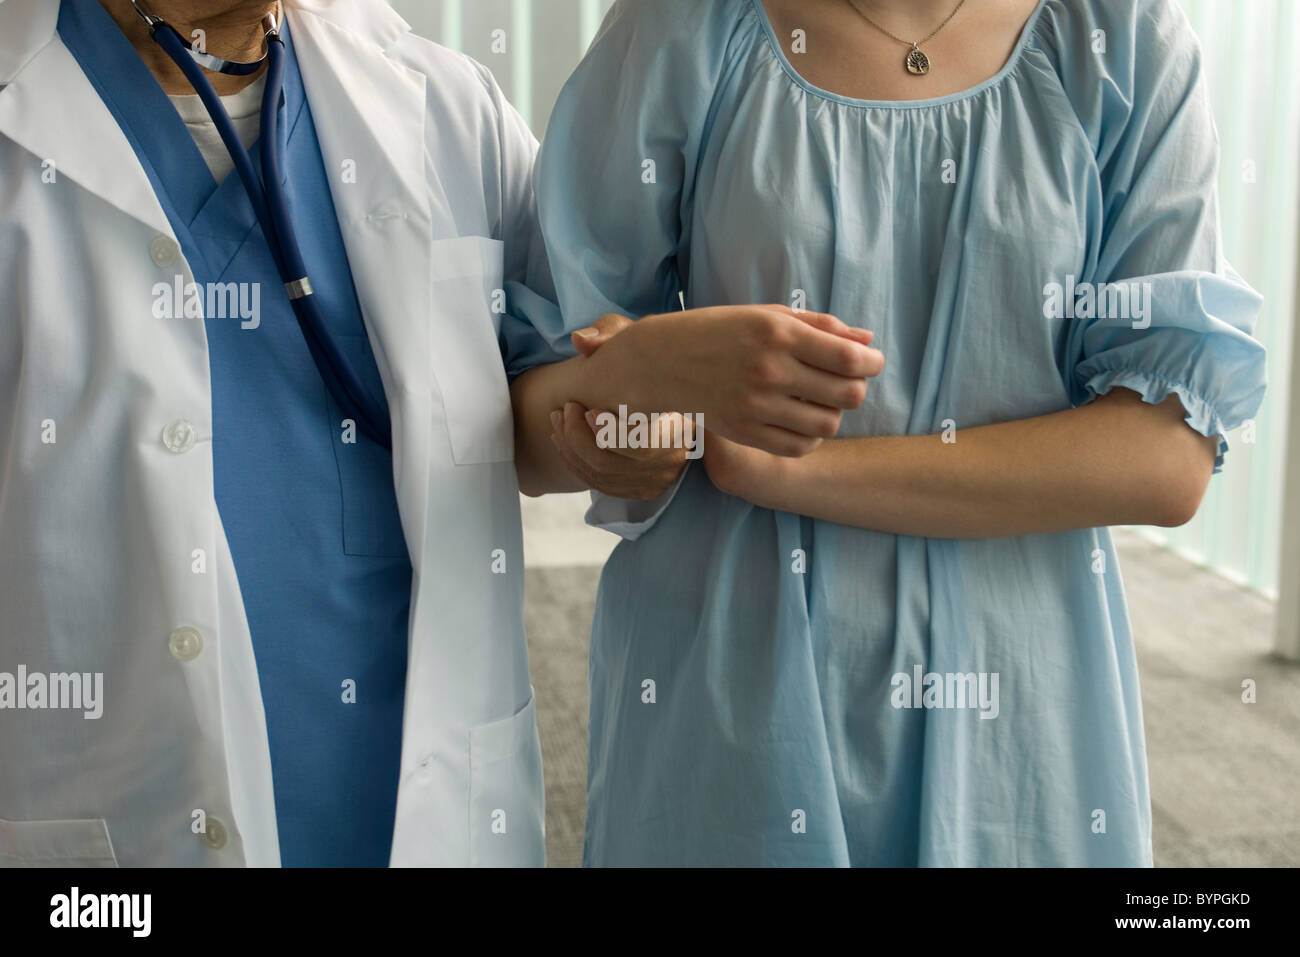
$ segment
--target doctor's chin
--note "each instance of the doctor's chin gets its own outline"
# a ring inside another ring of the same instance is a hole
[[[1167,928],[1216,934],[1265,926],[1274,875],[1300,864],[1300,177],[1300,10],[1282,0],[0,0],[0,868],[46,868],[0,880],[0,914],[45,933],[77,928],[130,939],[183,934],[186,898],[235,880],[243,919],[300,896],[370,888],[372,867],[845,868],[902,914],[924,899],[879,869],[924,869],[925,886],[967,867],[991,872],[955,906],[1018,928],[1048,919],[1108,934]]]

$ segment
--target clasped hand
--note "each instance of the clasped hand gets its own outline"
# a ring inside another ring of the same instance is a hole
[[[626,407],[633,411],[659,410],[659,440],[626,447],[597,441],[601,413],[616,410],[588,409],[574,401],[551,413],[552,440],[568,468],[589,487],[620,498],[655,499],[672,486],[688,460],[687,449],[702,440],[704,464],[719,487],[731,491],[738,469],[759,467],[770,457],[804,457],[837,433],[843,411],[856,408],[865,401],[868,379],[879,375],[885,365],[882,352],[871,347],[873,333],[848,326],[833,316],[770,305],[706,308],[649,317],[637,321],[611,314],[572,335],[574,347],[606,382],[626,383]],[[700,416],[708,434],[695,436],[692,417]]]

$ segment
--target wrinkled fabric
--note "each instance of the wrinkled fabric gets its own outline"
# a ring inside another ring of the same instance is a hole
[[[384,866],[389,862],[399,773],[412,573],[399,518],[390,453],[362,435],[357,443],[344,442],[337,424],[343,417],[322,382],[287,298],[260,295],[256,326],[237,317],[207,316],[205,322],[211,375],[215,501],[230,545],[256,654],[271,754],[282,866]],[[216,183],[178,113],[96,0],[67,0],[61,8],[60,32],[130,137],[199,283],[244,283],[275,291],[282,283],[239,176]],[[384,394],[361,314],[288,24],[282,30],[285,47],[285,96],[278,124],[287,183],[305,260],[312,265],[319,307],[337,341],[376,395]],[[348,703],[339,688],[346,679],[363,691]],[[261,169],[258,145],[251,142],[254,168]]]
[[[844,414],[839,437],[936,434],[1057,412],[1122,386],[1153,403],[1177,394],[1195,431],[1218,437],[1255,413],[1264,391],[1264,352],[1250,334],[1261,300],[1224,261],[1217,219],[1217,145],[1195,37],[1173,0],[1043,0],[1001,72],[971,90],[932,100],[881,103],[831,95],[802,80],[783,54],[758,0],[649,0],[617,3],[551,117],[537,177],[540,216],[560,307],[551,341],[609,311],[638,316],[674,310],[680,290],[689,306],[783,301],[874,330],[888,363],[860,409]],[[760,508],[717,491],[696,463],[654,528],[617,548],[603,573],[592,634],[587,865],[1151,865],[1148,781],[1135,657],[1115,550],[1105,528],[986,540],[938,540],[885,534]]]

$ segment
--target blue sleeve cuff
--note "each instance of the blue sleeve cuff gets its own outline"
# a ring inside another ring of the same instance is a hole
[[[633,500],[617,498],[594,490],[590,492],[592,503],[585,515],[585,520],[588,525],[606,530],[629,541],[635,541],[651,529],[655,525],[671,503],[678,491],[690,466],[689,461],[670,488],[655,500]]]
[[[1200,434],[1209,437],[1218,437],[1219,441],[1213,473],[1221,472],[1228,446],[1225,435],[1228,430],[1214,406],[1206,399],[1183,384],[1157,374],[1133,368],[1118,368],[1097,373],[1086,381],[1085,386],[1094,397],[1104,395],[1117,387],[1127,388],[1140,394],[1145,403],[1157,405],[1173,394],[1179,398],[1186,412],[1185,422]]]

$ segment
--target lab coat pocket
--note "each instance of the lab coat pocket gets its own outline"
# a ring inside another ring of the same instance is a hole
[[[503,280],[504,242],[484,237],[460,237],[432,243],[432,366],[442,398],[453,459],[459,466],[513,460],[513,423],[508,385],[498,340],[504,303]]]
[[[118,866],[105,819],[72,820],[0,821],[0,867],[50,867],[113,868]]]
[[[470,857],[472,866],[545,866],[544,786],[535,714],[535,697],[530,693],[529,702],[512,717],[470,729]]]

